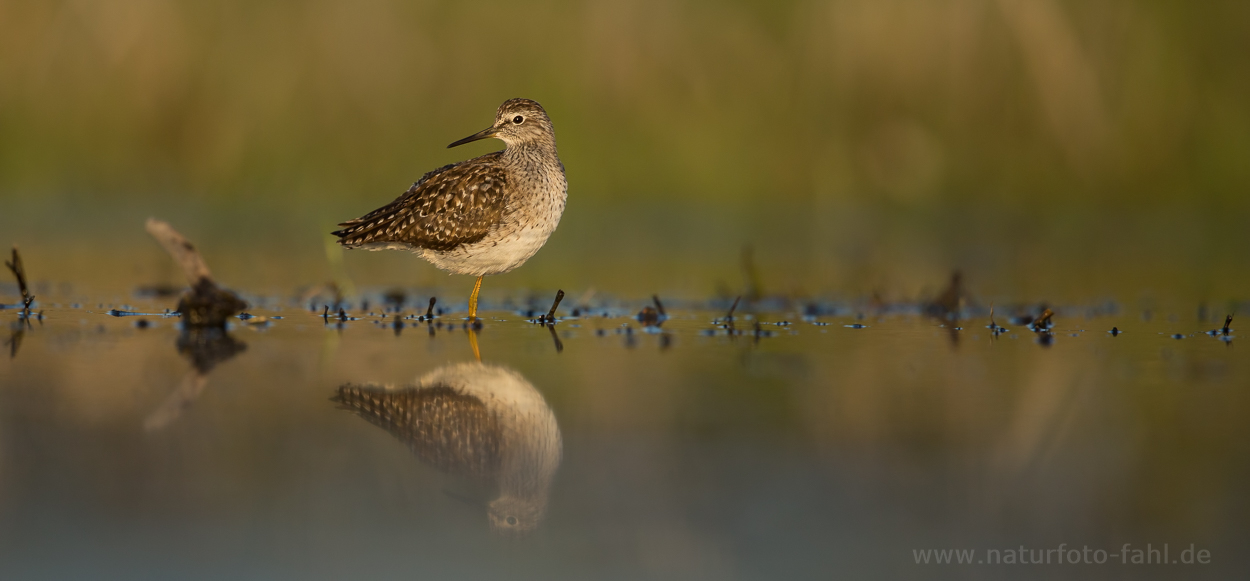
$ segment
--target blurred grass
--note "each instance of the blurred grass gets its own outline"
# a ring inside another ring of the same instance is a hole
[[[65,245],[55,253],[100,253],[94,241],[129,236],[149,213],[184,214],[206,242],[281,250],[294,261],[240,268],[242,277],[317,278],[324,229],[390,200],[427,169],[489,150],[497,144],[445,150],[446,143],[484,127],[502,99],[522,95],[542,101],[554,118],[571,185],[569,211],[552,244],[510,283],[599,285],[625,293],[706,292],[718,281],[739,284],[736,259],[743,244],[754,244],[778,291],[863,293],[885,285],[905,294],[959,266],[995,292],[1090,294],[1160,285],[1198,294],[1231,293],[1247,284],[1244,223],[1250,216],[1250,78],[1245,3],[996,1],[666,2],[415,3],[381,0],[352,3],[134,0],[126,2],[0,2],[0,202],[23,213],[0,218],[0,227],[22,243]],[[414,267],[410,257],[351,256],[365,284]],[[1048,280],[1061,271],[1082,278],[1061,285]],[[91,225],[109,214],[115,223]]]

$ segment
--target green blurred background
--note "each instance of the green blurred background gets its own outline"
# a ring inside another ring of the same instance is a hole
[[[149,214],[168,219],[197,242],[226,284],[259,292],[282,291],[333,277],[337,251],[326,247],[330,227],[391,200],[428,169],[500,147],[497,142],[447,150],[445,144],[485,127],[502,100],[520,95],[543,102],[554,120],[570,183],[568,210],[548,246],[520,270],[488,280],[484,297],[558,287],[636,297],[656,292],[693,299],[734,292],[745,284],[739,256],[749,246],[769,292],[803,296],[912,298],[937,288],[956,267],[981,297],[1062,301],[1110,297],[1135,301],[1163,297],[1221,301],[1244,296],[1250,277],[1250,58],[1250,2],[1211,2],[999,0],[782,2],[712,1],[361,2],[2,1],[0,15],[0,241],[21,244],[32,277],[95,289],[125,289],[178,275],[141,227]],[[469,285],[403,253],[347,252],[341,262],[358,286]]]

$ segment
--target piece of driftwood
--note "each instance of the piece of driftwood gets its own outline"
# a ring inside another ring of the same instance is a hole
[[[197,250],[187,239],[165,222],[150,217],[145,226],[148,233],[153,236],[180,266],[191,288],[181,297],[177,309],[187,327],[224,327],[227,319],[243,311],[248,305],[234,293],[220,287],[213,281],[210,270]]]

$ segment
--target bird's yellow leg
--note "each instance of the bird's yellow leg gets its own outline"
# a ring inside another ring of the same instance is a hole
[[[471,348],[477,361],[481,363],[481,358],[476,332],[471,326],[468,330],[469,341]]]
[[[468,317],[470,321],[476,320],[476,316],[479,293],[484,276],[479,276],[476,281],[469,301],[469,315]]]

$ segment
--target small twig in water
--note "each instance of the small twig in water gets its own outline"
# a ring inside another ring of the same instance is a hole
[[[728,322],[733,320],[733,315],[739,303],[741,296],[739,295],[735,300],[731,306],[725,318]]]
[[[1226,315],[1226,320],[1221,330],[1223,335],[1229,335],[1230,331],[1230,326],[1233,319],[1233,314]]]
[[[659,295],[653,295],[653,301],[658,312],[661,317],[667,317],[665,309],[658,296]]]
[[[1051,325],[1051,319],[1054,313],[1049,309],[1045,309],[1041,315],[1032,323],[1035,331],[1046,331]]]
[[[555,323],[555,312],[563,298],[565,294],[563,290],[558,290],[552,306],[551,308],[545,317],[545,321],[549,323]]]
[[[30,306],[33,302],[34,296],[30,294],[25,275],[24,268],[19,255],[17,246],[12,247],[12,261],[6,261],[5,264],[14,275],[17,280],[22,298],[23,309],[28,315]]]
[[[432,318],[434,315],[434,309],[436,302],[436,297],[431,297],[430,299],[425,317],[428,319]]]
[[[560,301],[564,300],[564,291],[560,290],[555,290],[555,301],[551,303],[551,310],[546,312],[546,315],[540,315],[536,319],[529,321],[541,325],[555,325],[555,311],[560,305]]]

